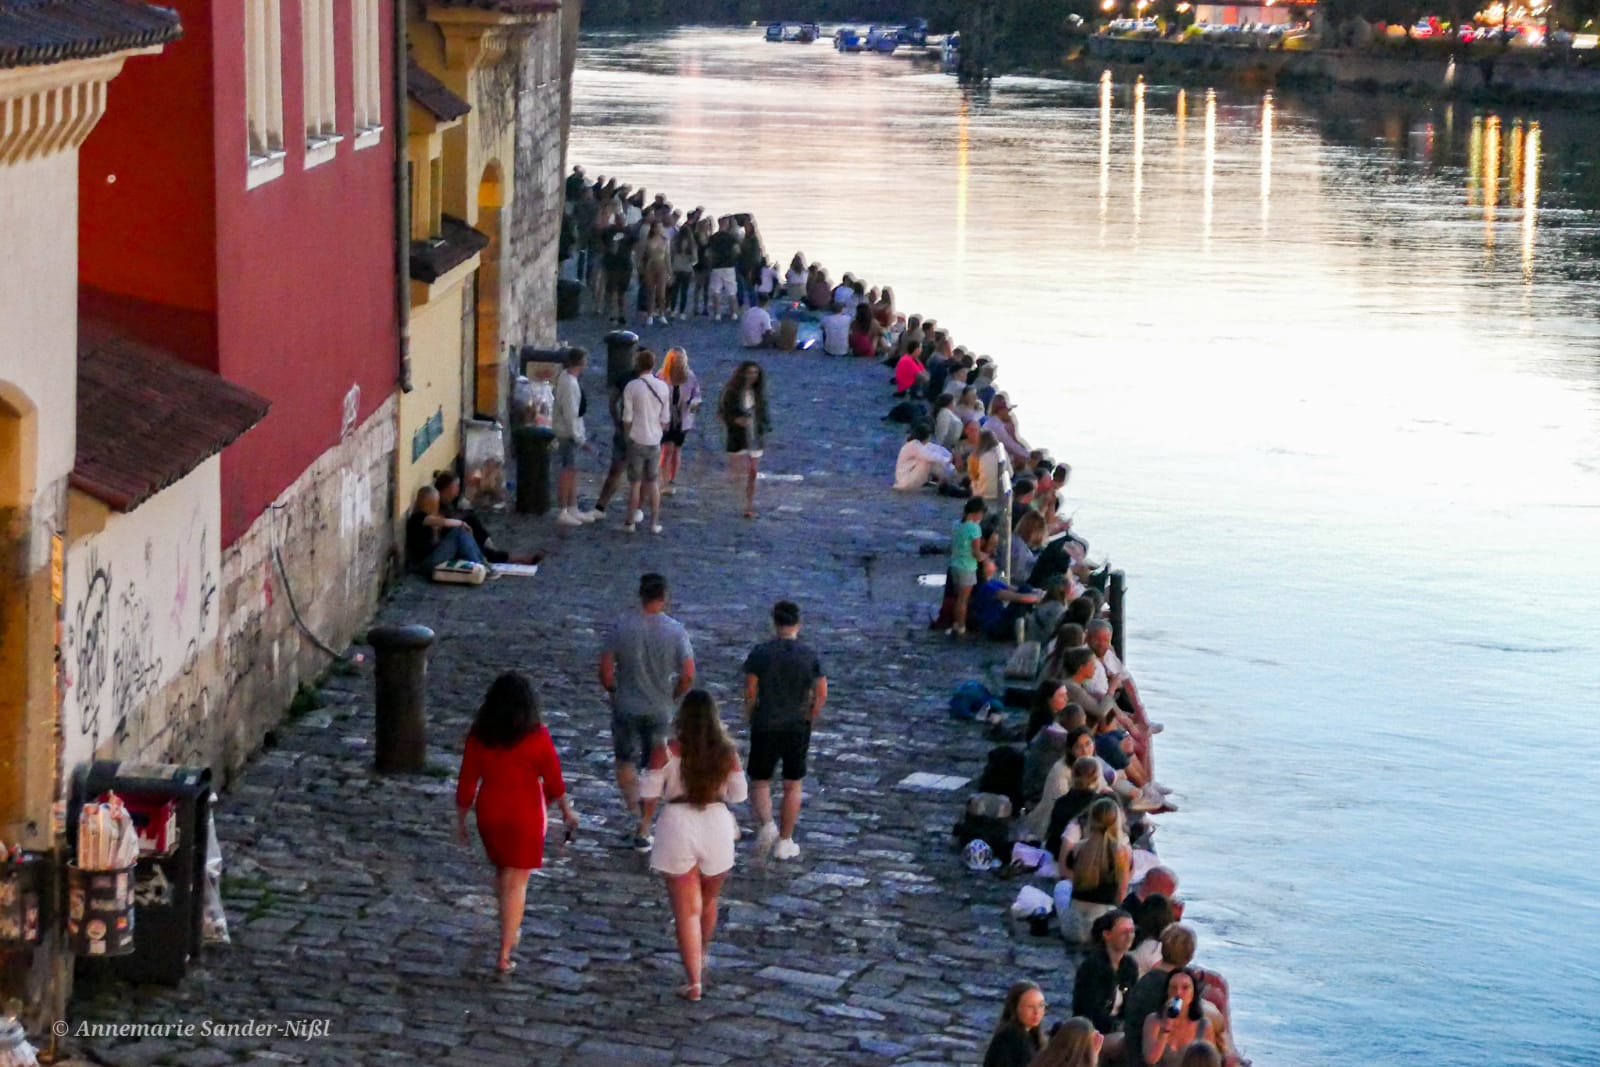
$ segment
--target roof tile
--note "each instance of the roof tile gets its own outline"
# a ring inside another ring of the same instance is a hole
[[[125,0],[0,0],[0,69],[58,63],[162,44],[182,36],[178,13],[171,9]]]
[[[450,122],[463,116],[471,110],[470,104],[450,89],[437,77],[423,68],[413,57],[409,57],[406,77],[408,97],[441,122]]]
[[[243,434],[266,415],[269,401],[212,373],[122,335],[105,324],[87,320],[79,323],[77,391],[77,452],[70,484],[120,511],[127,511],[174,483]]]

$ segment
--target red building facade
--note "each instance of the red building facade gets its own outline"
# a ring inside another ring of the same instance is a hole
[[[222,536],[231,545],[328,449],[335,447],[391,397],[399,366],[396,281],[393,5],[322,0],[176,0],[187,33],[160,63],[129,71],[105,120],[85,145],[80,170],[82,308],[269,399],[273,407],[263,424],[224,453]],[[252,158],[251,97],[251,46],[277,58],[276,91],[263,89],[276,113],[276,143]],[[247,25],[253,6],[267,26]],[[276,48],[261,48],[262,35],[276,38]]]

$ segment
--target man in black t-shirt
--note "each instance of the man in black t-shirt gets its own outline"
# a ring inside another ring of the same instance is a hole
[[[757,824],[756,854],[763,857],[769,849],[778,860],[798,858],[799,846],[792,840],[800,810],[812,726],[819,716],[827,698],[827,681],[817,655],[798,640],[800,613],[797,604],[779,600],[772,613],[776,637],[752,648],[745,661],[745,714],[751,725],[751,744],[747,766],[752,810]],[[783,778],[781,829],[771,818],[771,783],[781,762]]]

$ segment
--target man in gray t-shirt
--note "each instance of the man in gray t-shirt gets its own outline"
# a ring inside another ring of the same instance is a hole
[[[616,779],[627,808],[640,818],[631,842],[637,850],[649,850],[649,833],[655,801],[640,801],[638,794],[638,767],[648,764],[653,749],[664,743],[680,698],[693,686],[694,664],[692,647],[685,627],[666,613],[667,583],[663,576],[652,573],[641,576],[639,594],[642,608],[619,619],[608,636],[600,657],[599,672],[601,684],[611,699]]]

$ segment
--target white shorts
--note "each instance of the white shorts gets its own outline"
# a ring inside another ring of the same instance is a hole
[[[735,846],[740,831],[734,817],[725,804],[718,802],[701,808],[685,803],[666,803],[661,806],[656,824],[650,862],[652,869],[670,875],[681,875],[698,868],[700,874],[709,877],[724,874],[734,866]]]
[[[711,271],[708,293],[710,297],[726,296],[730,298],[735,298],[737,294],[737,286],[734,268],[718,268]]]

